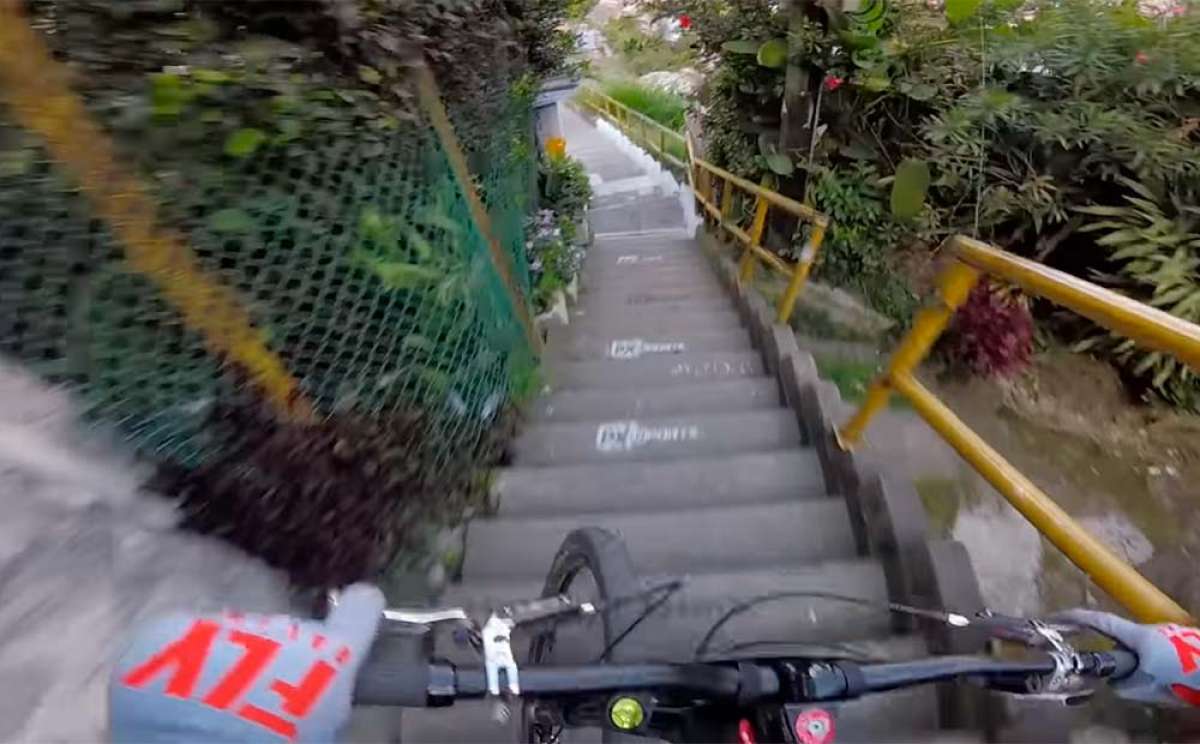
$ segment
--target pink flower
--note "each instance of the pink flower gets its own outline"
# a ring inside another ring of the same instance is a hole
[[[1150,59],[1149,55],[1142,51],[1136,52],[1135,59],[1136,64],[1144,65],[1149,63]]]
[[[678,19],[681,30],[689,30],[692,26],[692,20],[689,14],[681,14]]]
[[[1181,4],[1177,5],[1171,9],[1171,15],[1176,16],[1182,16],[1186,14],[1187,10],[1187,5]]]
[[[825,91],[830,92],[835,91],[842,86],[845,82],[843,78],[835,75],[829,75],[824,78],[823,85]]]

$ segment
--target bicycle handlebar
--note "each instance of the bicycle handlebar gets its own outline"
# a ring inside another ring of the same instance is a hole
[[[718,700],[737,700],[744,704],[778,699],[785,684],[770,661],[682,664],[606,664],[554,667],[523,667],[520,672],[521,696],[554,697],[651,690],[670,690]],[[1025,661],[1010,661],[971,656],[946,656],[912,661],[864,665],[845,661],[827,662],[814,667],[803,695],[810,702],[847,700],[868,693],[973,676],[997,679],[1048,675],[1055,671],[1055,661],[1048,655]],[[357,704],[410,707],[438,707],[452,704],[456,699],[477,699],[488,695],[484,670],[476,668],[459,668],[447,663],[392,664],[386,659],[370,659],[358,676],[354,699]],[[1136,655],[1123,651],[1080,654],[1082,676],[1117,679],[1128,676],[1137,667]]]

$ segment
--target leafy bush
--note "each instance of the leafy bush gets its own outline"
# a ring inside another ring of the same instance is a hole
[[[1149,18],[1150,5],[1077,0],[1046,4],[958,2],[941,9],[917,1],[869,2],[852,14],[824,6],[800,32],[788,34],[783,4],[761,0],[655,0],[660,13],[689,13],[701,50],[719,59],[704,102],[707,157],[752,180],[768,171],[760,143],[778,141],[784,71],[764,64],[762,42],[788,37],[802,52],[792,57],[807,66],[810,101],[821,93],[821,132],[807,186],[810,198],[836,220],[818,276],[862,291],[873,305],[889,313],[900,281],[893,268],[896,249],[937,244],[950,233],[968,233],[1088,279],[1097,280],[1186,319],[1196,320],[1200,305],[1194,206],[1200,183],[1200,11],[1185,2]],[[1174,402],[1195,401],[1196,379],[1182,364],[1123,342],[1097,339],[1092,347]],[[920,187],[896,203],[915,218],[891,220],[882,192],[888,178],[917,173]],[[798,166],[809,158],[808,151],[785,152]],[[1045,319],[1061,332],[1075,332],[1054,317]]]
[[[907,231],[891,217],[885,206],[885,195],[874,166],[862,163],[842,169],[817,168],[812,175],[810,196],[815,206],[833,219],[833,225],[824,242],[818,267],[819,274],[825,281],[858,290],[876,310],[902,322],[908,322],[917,300],[895,268],[891,253]]]
[[[565,288],[582,267],[585,250],[574,243],[575,233],[574,223],[550,210],[541,210],[528,221],[526,251],[529,259],[533,294],[532,300],[536,311],[540,313],[549,309],[556,293]]]
[[[542,206],[574,222],[579,218],[590,202],[592,194],[589,177],[581,162],[568,157],[545,157],[539,165],[539,181]]]
[[[617,56],[628,73],[639,76],[649,72],[677,70],[695,63],[695,55],[685,38],[672,42],[657,34],[643,31],[643,22],[635,16],[619,16],[608,21],[602,30],[607,45]]]
[[[1159,195],[1144,185],[1127,178],[1118,181],[1129,189],[1120,206],[1095,206],[1080,208],[1080,212],[1094,218],[1081,231],[1100,235],[1095,244],[1107,250],[1109,259],[1114,265],[1113,274],[1100,275],[1102,280],[1129,295],[1190,322],[1200,323],[1200,214],[1195,193]],[[1169,355],[1142,350],[1131,340],[1111,334],[1099,334],[1080,344],[1077,348],[1102,350],[1111,355],[1131,374],[1144,380],[1164,397],[1184,407],[1200,410],[1200,377],[1184,363]]]
[[[535,311],[540,313],[548,310],[556,292],[565,288],[582,267],[585,248],[576,244],[576,224],[582,217],[591,200],[592,192],[587,173],[581,163],[567,156],[545,156],[539,165],[539,190],[542,209],[530,218],[526,226],[526,251],[529,259]]]
[[[672,130],[682,131],[685,125],[685,119],[688,108],[687,100],[677,95],[660,89],[643,86],[636,82],[623,80],[612,80],[604,83],[602,87],[604,93],[610,97]]]
[[[986,280],[980,282],[973,290],[954,318],[941,346],[952,363],[978,375],[1009,377],[1016,375],[1028,367],[1032,357],[1034,328],[1031,315],[1021,300],[1010,293],[1000,292]]]

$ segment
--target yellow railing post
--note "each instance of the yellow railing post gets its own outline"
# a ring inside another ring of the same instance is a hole
[[[1053,501],[985,442],[908,372],[893,372],[890,384],[911,402],[915,410],[978,472],[994,487],[1042,534],[1098,585],[1142,622],[1171,622],[1189,624],[1195,622],[1185,610],[1084,529]]]
[[[789,323],[792,314],[797,300],[807,281],[824,240],[828,223],[826,219],[815,222],[810,239],[803,250],[788,286],[780,301],[777,316],[777,322],[785,324]]]
[[[892,355],[887,370],[871,386],[862,405],[854,416],[839,430],[837,437],[839,445],[848,450],[858,444],[871,419],[887,405],[892,387],[891,380],[898,374],[908,375],[925,357],[956,311],[965,301],[980,277],[979,270],[954,259],[938,278],[940,302],[921,311],[914,320],[913,327]]]
[[[746,247],[739,265],[739,281],[744,285],[749,284],[753,279],[757,263],[754,248],[761,246],[770,204],[760,194],[756,200],[756,208],[753,222],[749,233],[750,242]],[[766,187],[769,183],[769,177],[763,177],[762,186]]]
[[[727,222],[732,209],[733,199],[733,188],[729,179],[722,179],[722,193],[720,209],[720,217],[722,224]]]
[[[418,100],[437,136],[450,168],[463,192],[472,220],[488,247],[493,267],[508,295],[515,316],[523,330],[528,344],[535,357],[543,353],[543,342],[532,316],[531,306],[516,279],[511,257],[497,239],[490,215],[475,185],[464,152],[451,123],[432,71],[422,58],[416,64]]]
[[[297,421],[312,421],[316,413],[282,358],[268,345],[266,333],[254,325],[252,315],[237,293],[202,268],[182,234],[156,222],[160,205],[136,171],[126,167],[108,134],[70,86],[71,71],[54,57],[14,0],[0,0],[0,94],[16,122],[40,137],[52,159],[72,178],[95,215],[106,223],[120,243],[129,267],[149,279],[191,330],[198,333],[211,353],[239,367],[281,415]]]

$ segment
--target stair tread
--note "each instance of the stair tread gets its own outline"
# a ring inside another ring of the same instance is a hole
[[[704,312],[730,309],[732,305],[727,298],[711,293],[706,293],[691,295],[677,293],[657,295],[634,291],[623,295],[583,296],[577,306],[580,315],[608,312],[634,311],[656,313],[662,309],[669,309],[674,312]]]
[[[754,351],[737,352],[696,352],[631,359],[617,359],[558,362],[550,365],[548,376],[556,389],[603,388],[627,389],[633,386],[667,386],[685,382],[712,381],[764,376],[765,365],[761,355]]]
[[[641,336],[652,333],[675,333],[736,330],[742,328],[742,318],[730,306],[730,310],[704,311],[695,311],[679,313],[661,313],[635,309],[626,311],[595,313],[584,315],[574,314],[570,316],[570,326],[588,333],[612,333],[624,336]]]
[[[675,334],[645,334],[633,337],[622,337],[595,333],[557,334],[553,335],[547,347],[547,357],[553,360],[560,359],[578,361],[609,359],[635,359],[698,352],[729,351],[752,351],[752,346],[749,334],[743,330],[734,331],[694,332]]]
[[[662,462],[634,462],[615,468],[607,464],[593,464],[531,468],[507,468],[497,472],[492,491],[499,504],[499,514],[505,517],[582,515],[613,510],[626,512],[660,510],[678,507],[726,506],[827,498],[825,479],[815,449],[794,449]]]
[[[617,511],[592,515],[583,520],[578,516],[543,518],[504,518],[476,521],[469,526],[463,575],[473,582],[494,577],[537,578],[544,575],[565,535],[585,523],[614,530],[623,536],[635,565],[643,574],[700,572],[855,557],[857,551],[845,502],[835,499],[726,507],[716,507],[648,513],[624,513]]]
[[[605,421],[622,418],[657,417],[681,414],[731,413],[759,410],[778,409],[781,401],[778,384],[774,378],[763,376],[728,380],[682,383],[665,388],[651,388],[640,390],[618,390],[598,388],[555,391],[531,403],[529,415],[533,421],[557,422],[584,421]]]
[[[686,457],[710,456],[775,449],[802,444],[801,432],[794,413],[788,408],[719,414],[679,414],[658,417],[617,419],[599,422],[538,423],[525,430],[514,442],[511,449],[516,465],[561,465],[571,463],[664,460]]]

